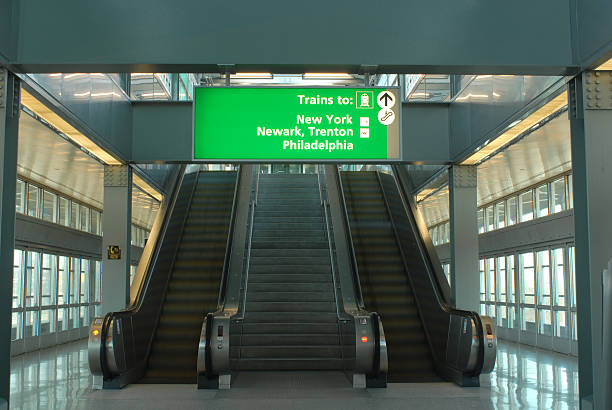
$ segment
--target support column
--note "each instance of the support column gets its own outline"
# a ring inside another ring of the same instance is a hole
[[[607,266],[608,260],[612,258],[612,219],[610,215],[610,206],[612,202],[612,190],[610,186],[612,179],[612,71],[583,72],[569,83],[569,113],[571,130],[575,239],[575,264],[579,366],[579,391],[582,409],[607,408],[608,404],[603,403],[604,392],[611,386],[604,386],[604,373],[602,367],[602,349],[612,349],[612,346],[602,346],[602,272]]]
[[[452,302],[456,308],[479,312],[479,306],[480,288],[478,263],[479,259],[478,248],[477,203],[477,166],[463,166],[455,165],[450,168],[449,182],[450,234]]]
[[[102,250],[102,295],[101,314],[103,315],[109,312],[123,309],[129,304],[129,293],[131,234],[132,204],[131,198],[132,178],[131,168],[127,165],[106,165],[104,175],[104,204]],[[119,250],[118,255],[113,250]]]
[[[18,78],[7,70],[0,68],[0,181],[1,185],[0,196],[0,409],[4,410],[8,408],[10,388],[10,359],[11,337],[11,324],[13,261],[15,233],[15,207],[17,168],[18,123],[20,110],[20,86]]]

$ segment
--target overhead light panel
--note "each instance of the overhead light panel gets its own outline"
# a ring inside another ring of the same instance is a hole
[[[24,89],[22,89],[21,98],[21,104],[65,135],[76,144],[92,154],[107,165],[120,165],[121,161],[118,160],[112,155],[99,146],[79,131]]]
[[[265,73],[242,73],[230,74],[230,79],[273,79],[273,74],[263,72]]]
[[[543,120],[558,112],[568,105],[567,93],[564,92],[553,99],[524,119],[512,122],[500,136],[486,143],[475,153],[460,164],[465,165],[472,165],[477,164],[520,136],[525,132],[532,128]]]
[[[305,80],[318,80],[322,79],[329,80],[334,80],[353,79],[354,77],[347,73],[304,73],[302,77]]]
[[[159,202],[161,202],[164,196],[157,190],[148,183],[145,180],[135,173],[133,173],[132,178],[132,182],[143,191]]]
[[[612,58],[610,59],[596,68],[596,70],[612,70]]]

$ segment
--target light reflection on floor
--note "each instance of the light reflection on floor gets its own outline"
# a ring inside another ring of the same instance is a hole
[[[157,385],[153,387],[144,385],[129,386],[119,391],[95,391],[91,389],[91,376],[88,369],[85,340],[14,357],[12,361],[11,378],[11,409],[72,409],[111,408],[115,409],[186,408],[271,409],[275,408],[306,409],[318,408],[343,409],[384,409],[405,408],[409,400],[410,408],[437,409],[489,408],[498,409],[532,408],[537,409],[578,409],[578,384],[577,359],[517,344],[500,342],[495,370],[490,376],[482,376],[482,388],[461,388],[449,383],[411,384],[391,384],[388,389],[375,389],[356,392],[335,375],[325,375],[329,382],[319,383],[315,374],[305,379],[302,387],[299,372],[287,386],[282,386],[282,379],[292,379],[282,375],[269,384],[259,384],[257,376],[254,383],[238,383],[239,375],[234,389],[224,392],[198,391],[192,386]]]

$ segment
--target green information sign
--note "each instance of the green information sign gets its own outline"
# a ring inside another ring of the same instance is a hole
[[[194,94],[193,144],[195,160],[228,161],[270,160],[289,161],[310,160],[387,161],[400,159],[400,110],[398,88],[226,88],[196,87]]]

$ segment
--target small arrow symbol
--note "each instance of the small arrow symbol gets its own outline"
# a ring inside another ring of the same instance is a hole
[[[393,101],[393,97],[388,93],[387,92],[378,99],[384,102],[385,106],[387,106],[389,100]]]

